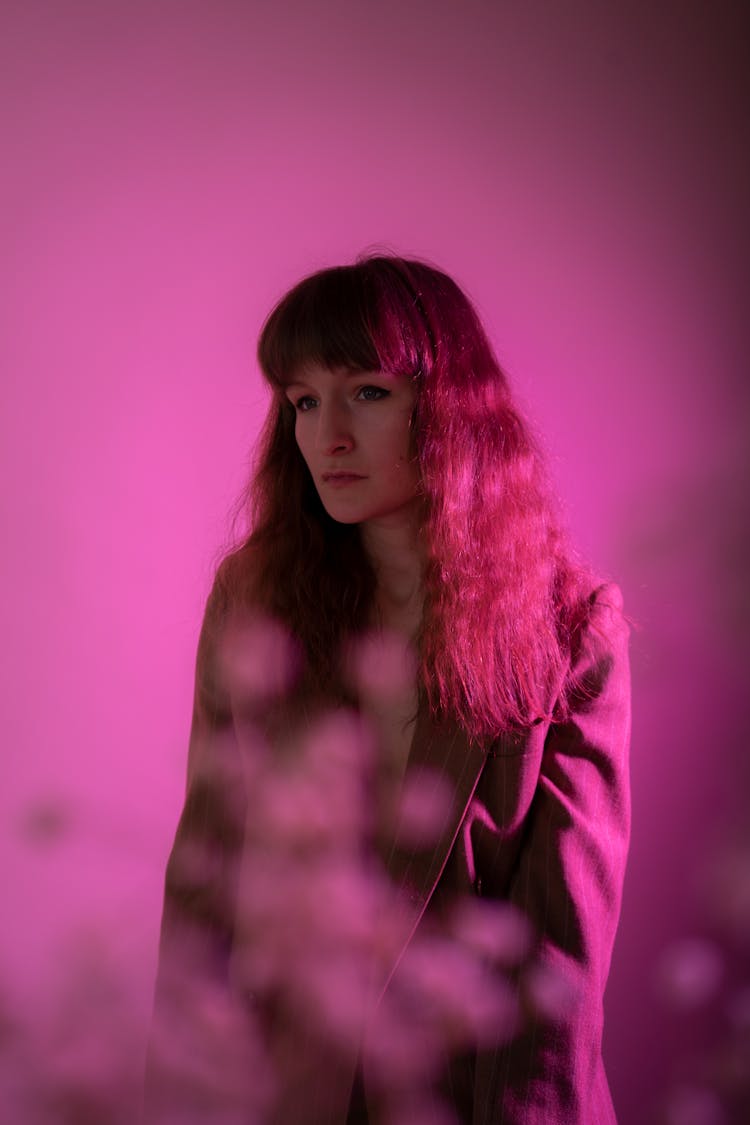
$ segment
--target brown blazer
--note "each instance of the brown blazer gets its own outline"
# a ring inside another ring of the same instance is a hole
[[[452,1063],[446,1084],[458,1121],[478,1125],[609,1125],[616,1121],[601,1058],[602,1002],[619,914],[630,827],[628,760],[630,717],[628,638],[619,589],[605,584],[591,595],[589,616],[577,639],[569,674],[575,681],[570,716],[560,722],[541,721],[520,734],[504,734],[480,747],[456,727],[436,726],[425,707],[420,708],[406,773],[425,767],[441,772],[455,796],[436,846],[428,850],[392,849],[387,868],[409,904],[402,953],[395,958],[385,987],[391,987],[408,946],[447,891],[514,903],[531,921],[538,936],[534,962],[566,979],[570,1000],[552,1018],[533,1013],[510,1043],[505,1035]],[[216,650],[226,609],[218,582],[209,599],[198,648],[186,800],[167,868],[154,1025],[175,1002],[169,986],[171,966],[190,949],[190,976],[203,975],[219,988],[227,986],[235,936],[239,870],[246,829],[236,718],[217,669]],[[350,1104],[353,1073],[333,1059],[311,1055],[298,1083],[291,1077],[272,1120],[287,1125],[323,1125],[366,1120],[367,1067]],[[184,1074],[171,1075],[162,1052],[150,1051],[146,1082],[146,1121],[166,1120],[170,1106],[188,1103],[195,1121],[200,1095],[185,1088]],[[182,857],[198,843],[209,859],[200,878],[191,865],[189,878]],[[268,1121],[257,1107],[236,1120]],[[207,1107],[205,1121],[218,1120]]]

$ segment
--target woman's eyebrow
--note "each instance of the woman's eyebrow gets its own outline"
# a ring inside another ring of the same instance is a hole
[[[306,383],[303,379],[296,377],[295,378],[284,383],[283,390],[286,393],[294,389],[305,389],[309,390],[314,389],[311,384]]]
[[[382,372],[376,371],[366,371],[358,369],[347,369],[335,372],[336,374],[340,374],[347,380],[366,376],[376,378],[382,376]],[[311,383],[306,383],[301,376],[296,376],[284,383],[284,391],[296,387],[303,387],[309,389],[313,389]]]

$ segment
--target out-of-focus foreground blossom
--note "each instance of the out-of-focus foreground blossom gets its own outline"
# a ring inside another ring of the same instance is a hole
[[[187,942],[186,982],[173,981],[176,1000],[154,1046],[178,1087],[180,1066],[187,1072],[178,1098],[202,1107],[213,1086],[219,1111],[229,1122],[244,1103],[246,1115],[260,1122],[304,1113],[293,1091],[320,1077],[311,1068],[364,1072],[369,1095],[377,1100],[383,1122],[451,1119],[438,1097],[437,1084],[446,1058],[486,1042],[500,1043],[519,1030],[520,1010],[508,974],[527,960],[533,943],[528,923],[510,907],[474,900],[458,901],[410,937],[413,915],[407,893],[392,883],[377,847],[377,738],[365,715],[343,707],[316,715],[298,728],[292,743],[271,746],[259,716],[263,707],[281,702],[294,677],[294,650],[274,627],[255,622],[223,652],[222,670],[243,723],[238,728],[247,794],[229,989],[220,981],[204,995],[194,986]],[[360,697],[373,707],[409,704],[403,685],[414,658],[396,638],[367,637],[348,652],[350,677]],[[453,797],[440,775],[422,769],[402,787],[391,824],[400,846],[429,850],[438,839]],[[180,857],[196,886],[211,878],[211,857],[186,850]],[[226,1056],[216,1046],[224,1038],[233,1045]]]
[[[282,705],[297,675],[299,654],[275,624],[255,620],[234,635],[223,655],[222,673],[238,701],[240,760],[232,737],[217,736],[210,761],[199,763],[198,778],[224,792],[227,812],[243,817],[234,944],[228,964],[206,972],[204,933],[186,931],[180,954],[161,967],[161,1016],[155,1021],[148,1050],[164,1084],[165,1096],[152,1118],[162,1125],[262,1125],[282,1119],[289,1099],[313,1078],[324,1086],[330,1073],[361,1070],[383,1125],[449,1125],[454,1119],[439,1094],[445,1060],[489,1042],[502,1043],[521,1031],[528,1007],[551,1019],[572,1000],[562,978],[534,961],[535,936],[527,919],[510,905],[468,895],[426,916],[409,941],[414,904],[390,878],[378,849],[374,786],[378,750],[375,732],[362,714],[345,707],[315,715],[278,754],[259,718],[266,706]],[[0,1077],[7,1120],[27,1125],[131,1125],[142,1073],[141,1031],[118,964],[116,935],[101,931],[80,940],[76,954],[61,964],[67,987],[33,1027],[0,998]],[[735,987],[727,964],[748,933],[746,854],[738,843],[708,866],[706,900],[720,935],[675,942],[655,967],[658,999],[684,1018],[721,1006],[728,1031],[722,1046],[664,1093],[662,1125],[730,1125],[733,1107],[745,1099],[750,1071],[748,986]],[[401,787],[391,827],[401,847],[430,850],[439,835],[453,796],[439,773],[413,770]],[[409,704],[402,685],[414,656],[390,638],[367,638],[348,653],[353,687],[372,707]],[[175,861],[186,885],[219,893],[223,860],[208,836],[183,842]],[[28,846],[52,847],[70,828],[72,813],[47,799],[34,805],[19,827]],[[299,1030],[304,1028],[305,1052],[300,1052]]]
[[[672,1059],[673,1077],[665,1092],[659,1125],[741,1125],[750,1119],[750,834],[747,821],[744,825],[727,825],[726,837],[707,853],[695,881],[704,932],[675,939],[663,949],[653,971],[654,990],[658,1002],[675,1021],[686,1022],[694,1034],[686,1039],[692,1045]]]

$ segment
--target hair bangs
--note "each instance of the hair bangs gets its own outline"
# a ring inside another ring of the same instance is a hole
[[[301,281],[275,307],[263,327],[258,344],[258,361],[266,378],[276,389],[283,389],[301,369],[312,364],[334,369],[381,371],[412,376],[425,371],[431,362],[432,348],[430,334],[419,307],[419,297],[387,259],[372,258],[347,266],[324,270]]]
[[[383,257],[374,257],[363,260],[355,267],[366,271],[374,293],[371,324],[371,331],[378,353],[381,369],[396,374],[412,377],[426,374],[431,370],[434,357],[434,341],[430,330],[419,287],[412,271],[415,263]]]
[[[312,363],[331,369],[342,367],[351,370],[377,370],[380,366],[378,354],[368,328],[368,315],[362,287],[346,276],[347,268],[335,268],[318,273],[302,281],[284,297],[274,309],[264,325],[258,344],[258,358],[262,371],[270,383],[278,388],[284,388],[297,372]]]

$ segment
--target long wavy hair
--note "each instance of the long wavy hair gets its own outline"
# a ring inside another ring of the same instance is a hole
[[[243,498],[251,531],[221,569],[231,600],[254,602],[287,626],[303,647],[307,687],[323,696],[343,694],[339,663],[347,639],[366,629],[377,583],[357,526],[337,523],[326,513],[295,440],[295,411],[284,392],[294,373],[307,363],[359,371],[384,371],[413,378],[418,394],[412,422],[414,453],[421,478],[423,534],[426,550],[423,621],[418,639],[419,685],[435,716],[457,720],[475,739],[526,726],[547,715],[559,691],[591,586],[590,576],[576,559],[563,532],[539,451],[511,396],[508,383],[471,302],[449,275],[421,261],[389,256],[367,256],[350,265],[322,270],[301,281],[280,300],[265,321],[258,343],[259,364],[274,396],[259,442],[253,474]]]

